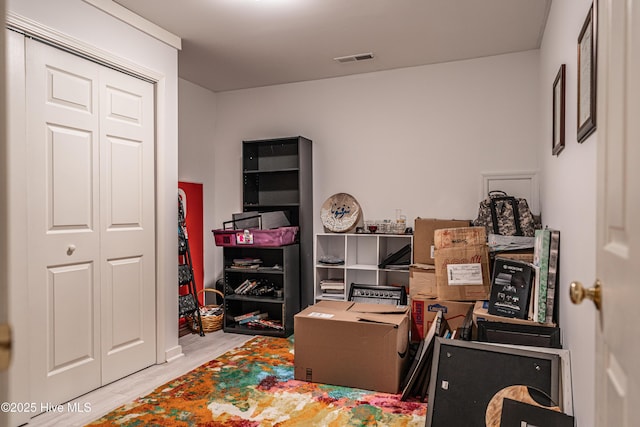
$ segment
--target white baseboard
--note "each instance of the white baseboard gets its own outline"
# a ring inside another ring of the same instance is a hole
[[[184,357],[184,353],[182,351],[182,346],[178,345],[168,350],[165,353],[165,359],[167,363],[169,363],[178,359],[182,357]]]

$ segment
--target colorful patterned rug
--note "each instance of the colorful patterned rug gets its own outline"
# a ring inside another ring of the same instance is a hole
[[[151,393],[117,409],[89,425],[94,426],[193,426],[274,427],[323,426],[332,427],[355,426],[384,426],[394,427],[425,426],[426,403],[400,401],[400,396],[357,389],[298,381],[294,380],[292,339],[266,337],[255,337],[242,346],[228,352],[180,377],[157,388]]]

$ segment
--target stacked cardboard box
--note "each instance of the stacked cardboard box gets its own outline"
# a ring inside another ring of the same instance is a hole
[[[424,334],[429,328],[437,311],[442,311],[445,318],[454,331],[462,326],[466,316],[472,308],[476,300],[483,300],[488,298],[490,288],[489,257],[484,227],[470,227],[470,220],[451,220],[416,218],[414,226],[414,264],[410,267],[409,292],[411,303],[411,340],[417,341],[423,338]]]
[[[413,259],[413,263],[410,268],[409,289],[410,297],[417,296],[433,298],[438,297],[436,284],[434,235],[436,230],[449,228],[462,227],[469,227],[470,220],[454,220],[423,218],[416,218],[414,224]]]
[[[471,221],[467,220],[454,220],[438,219],[416,218],[414,224],[414,233],[413,264],[426,264],[435,265],[434,250],[435,252],[434,241],[435,231],[441,229],[465,227],[469,227]]]
[[[437,291],[435,269],[435,265],[421,264],[414,264],[410,266],[409,273],[409,294],[410,298],[418,297],[429,298],[433,298],[437,297]]]
[[[473,307],[473,323],[477,325],[478,320],[529,325],[537,323],[527,320],[511,318],[489,314],[487,308],[491,287],[491,269],[493,260],[490,258],[486,232],[483,227],[471,227],[469,221],[444,220],[416,218],[415,222],[414,245],[414,264],[410,267],[409,293],[411,300],[411,337],[412,341],[421,340],[435,316],[435,311],[442,311],[445,318],[454,330],[460,327],[470,306]],[[533,249],[500,252],[498,256],[531,263],[533,259]]]
[[[412,318],[411,327],[411,340],[417,342],[424,339],[425,335],[435,318],[438,311],[442,312],[444,317],[453,332],[463,326],[466,316],[473,306],[473,302],[451,301],[442,300],[434,298],[428,298],[417,295],[411,299],[411,314]]]
[[[484,227],[467,227],[435,230],[434,236],[437,295],[439,299],[471,301],[488,299],[490,289],[489,258],[488,248],[486,242],[486,233]]]

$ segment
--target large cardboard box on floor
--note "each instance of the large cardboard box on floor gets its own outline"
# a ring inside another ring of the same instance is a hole
[[[434,232],[438,229],[463,227],[467,227],[471,224],[469,220],[450,220],[426,218],[418,218],[415,219],[414,226],[413,255],[413,263],[420,264],[435,264],[434,253]]]
[[[399,307],[391,305],[359,303],[343,301],[320,301],[295,315],[294,320],[295,337],[294,342],[294,378],[298,380],[337,385],[390,393],[398,393],[401,379],[408,359],[409,329],[409,308],[405,306]]]
[[[434,234],[435,254],[436,280],[438,298],[445,300],[456,300],[471,301],[488,299],[490,288],[489,254],[486,239],[486,233],[484,227],[464,227],[464,228],[437,229]]]
[[[426,298],[418,295],[411,298],[411,316],[412,320],[411,325],[411,341],[419,341],[424,339],[425,334],[429,329],[438,311],[442,311],[445,320],[453,331],[462,326],[467,315],[474,305],[474,302],[449,301],[432,298]]]
[[[411,297],[415,296],[428,297],[437,297],[437,291],[435,270],[435,266],[424,264],[411,264],[409,271],[409,296]]]

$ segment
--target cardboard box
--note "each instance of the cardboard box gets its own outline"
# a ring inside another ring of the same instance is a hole
[[[478,245],[487,245],[486,232],[484,227],[459,227],[455,228],[439,229],[434,232],[434,243],[435,249],[442,249],[466,247]]]
[[[478,320],[484,321],[499,322],[515,324],[528,325],[534,325],[555,326],[555,323],[547,324],[548,323],[541,324],[537,322],[529,320],[523,319],[511,318],[494,315],[488,313],[488,309],[489,303],[486,299],[482,301],[476,301],[473,312],[473,321],[476,328]]]
[[[436,219],[416,218],[414,224],[413,259],[413,263],[428,264],[435,265],[434,252],[434,233],[436,229],[463,227],[468,227],[472,221],[466,220],[448,220]]]
[[[405,306],[399,307],[391,305],[358,303],[343,301],[320,301],[294,316],[295,337],[294,344],[294,378],[298,380],[337,385],[389,393],[398,393],[403,373],[408,360],[409,318],[409,308]]]
[[[444,229],[436,230],[434,234],[436,267],[436,281],[438,298],[445,300],[455,300],[472,301],[489,299],[490,281],[489,256],[484,227],[464,227],[466,228]]]
[[[415,264],[410,266],[409,273],[409,296],[411,297],[415,296],[430,297],[434,298],[437,297],[437,291],[435,270],[435,266],[423,264]]]
[[[416,296],[411,298],[411,304],[412,308],[411,313],[411,341],[419,341],[423,339],[425,334],[429,329],[436,315],[437,311],[442,311],[445,319],[453,331],[462,326],[467,313],[474,307],[474,302],[449,301],[432,298],[428,298]]]

